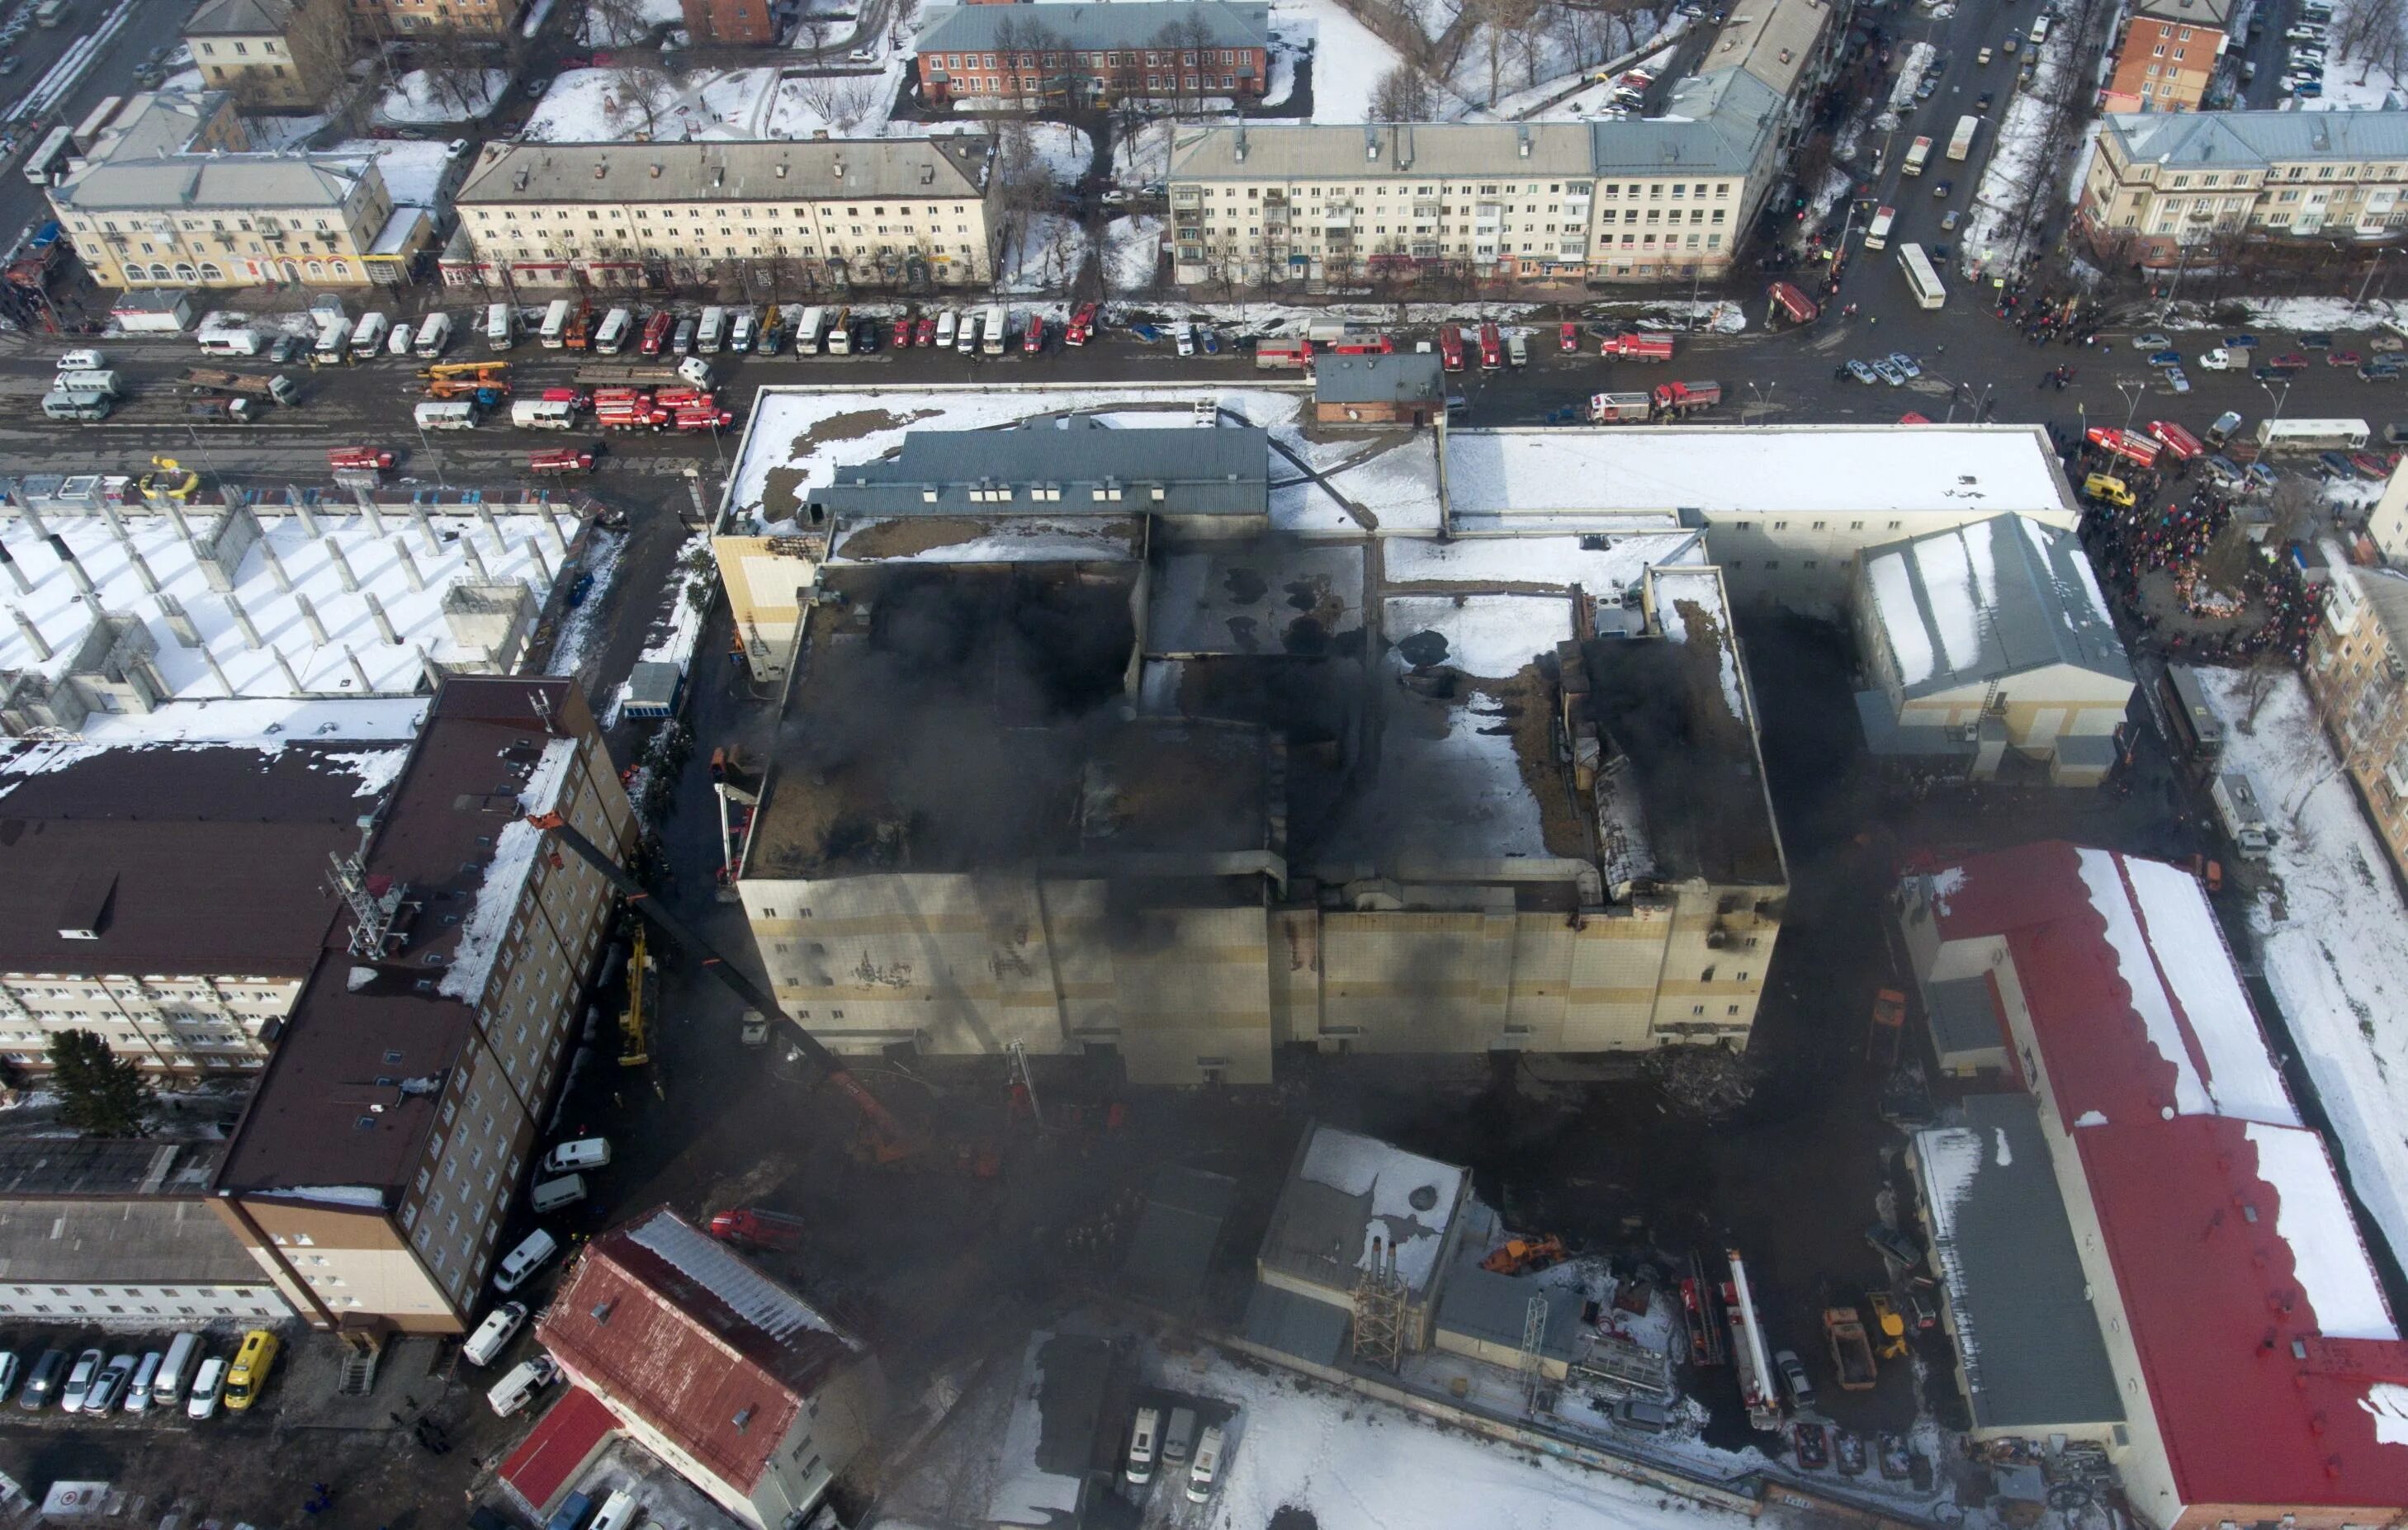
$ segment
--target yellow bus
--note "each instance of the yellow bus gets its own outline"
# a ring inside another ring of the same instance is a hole
[[[265,1330],[251,1330],[246,1333],[226,1376],[222,1394],[223,1405],[229,1409],[240,1410],[249,1408],[266,1383],[279,1351],[280,1342],[274,1334]]]

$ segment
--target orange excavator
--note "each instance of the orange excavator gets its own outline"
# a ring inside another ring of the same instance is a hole
[[[858,1112],[864,1122],[864,1146],[877,1164],[894,1164],[921,1154],[927,1145],[878,1100],[838,1057],[781,1008],[768,991],[688,928],[620,865],[554,811],[532,815],[526,821],[596,870],[622,899],[699,965],[712,973],[752,1008],[786,1022],[804,1055]],[[551,864],[556,868],[562,865],[557,850],[549,852]]]
[[[1568,1251],[1559,1237],[1550,1235],[1537,1239],[1511,1238],[1482,1261],[1482,1268],[1496,1273],[1516,1275],[1548,1268],[1569,1257]]]

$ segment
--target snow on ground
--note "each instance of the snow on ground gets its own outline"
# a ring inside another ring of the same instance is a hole
[[[1154,288],[1158,279],[1164,219],[1159,214],[1140,214],[1112,219],[1107,227],[1104,259],[1107,289],[1116,293],[1135,293]]]
[[[375,114],[380,122],[396,125],[423,125],[467,122],[480,119],[491,111],[508,87],[509,74],[499,69],[485,70],[476,77],[439,78],[434,70],[417,69],[402,75],[380,101]]]
[[[553,82],[520,136],[533,142],[598,142],[639,139],[740,141],[766,138],[808,139],[814,135],[887,136],[924,136],[946,129],[886,120],[885,111],[896,96],[902,63],[898,58],[881,75],[782,78],[778,68],[699,69],[682,74],[658,68],[611,67],[565,70]],[[1036,124],[1054,135],[1084,136],[1050,124]]]
[[[581,603],[562,621],[555,636],[552,658],[543,672],[557,675],[575,675],[582,665],[595,636],[599,618],[616,577],[626,540],[625,535],[596,528],[592,532],[579,567],[564,571],[565,577],[591,576],[594,582]]]
[[[2347,298],[2336,296],[2243,299],[2252,324],[2265,328],[2333,332],[2370,331],[2388,323],[2408,325],[2408,300],[2373,299],[2361,304]],[[2216,327],[2201,322],[2200,328]]]
[[[452,163],[446,145],[440,142],[400,140],[355,139],[337,144],[333,152],[357,153],[377,159],[392,201],[398,206],[431,207],[440,205],[444,179]]]
[[[2250,708],[2242,671],[2201,668],[2200,681],[2227,733],[2226,766],[2246,771],[2257,783],[2277,837],[2267,865],[2280,882],[2280,899],[2262,898],[2250,914],[2268,984],[2328,1118],[2342,1172],[2396,1256],[2408,1249],[2408,946],[2398,934],[2408,922],[2381,842],[2364,820],[2355,794],[2323,734],[2303,685],[2290,673],[2275,677],[2250,732],[2243,729]]]
[[[1039,212],[1026,215],[1007,244],[994,288],[1000,294],[1025,294],[1067,290],[1084,260],[1087,247],[1085,233],[1076,220],[1058,213]]]
[[[1310,479],[1274,486],[1270,494],[1270,511],[1273,530],[1310,538],[1354,537],[1361,535],[1364,528],[1328,490]]]
[[[1036,158],[1044,164],[1052,179],[1059,185],[1075,186],[1086,177],[1094,164],[1094,146],[1087,133],[1067,124],[1048,122],[1027,122],[1030,143]]]
[[[1132,189],[1167,179],[1173,123],[1167,120],[1141,122],[1132,131],[1118,133],[1114,138],[1111,174],[1115,185]]]
[[[707,596],[718,575],[711,554],[710,532],[695,532],[681,549],[665,593],[666,606],[652,618],[645,648],[638,654],[636,663],[665,663],[677,665],[681,674],[688,670],[700,637],[702,623],[710,604]],[[628,682],[623,679],[605,710],[602,724],[606,729],[616,726],[628,694]]]
[[[1439,496],[1435,436],[1426,432],[1416,432],[1328,478],[1329,486],[1346,500],[1364,508],[1383,534],[1434,536],[1440,531],[1443,514]]]
[[[2054,29],[2039,51],[2033,89],[2009,91],[2004,112],[1994,125],[1985,120],[1982,135],[1997,134],[1969,216],[1960,231],[1956,270],[1971,275],[2020,259],[2010,221],[2018,218],[2040,183],[2058,169],[2042,160],[2049,101],[2067,86],[2065,78],[2076,65],[2071,56],[2077,29],[2069,26]],[[1934,144],[1935,155],[1944,148],[1944,141]],[[2079,181],[2078,172],[2067,179]]]
[[[2321,81],[2322,94],[2313,97],[2296,97],[2290,108],[2304,111],[2374,110],[2398,109],[2408,98],[2399,78],[2378,61],[2344,53],[2331,61]]]
[[[595,7],[584,7],[580,34],[580,44],[589,47],[618,48],[636,42],[647,36],[656,27],[674,24],[682,20],[682,10],[679,0],[640,0],[639,17],[624,26],[613,27]]]
[[[1313,59],[1313,120],[1324,122],[1362,122],[1370,119],[1370,96],[1380,79],[1399,63],[1398,54],[1335,0],[1273,0],[1271,32],[1295,50],[1311,50]]]

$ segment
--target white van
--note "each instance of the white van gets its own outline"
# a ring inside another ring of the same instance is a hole
[[[566,327],[571,310],[570,303],[566,298],[554,300],[548,307],[539,333],[539,344],[546,349],[561,349],[565,347]]]
[[[1125,1470],[1125,1478],[1133,1485],[1143,1486],[1151,1480],[1159,1447],[1160,1414],[1157,1408],[1148,1406],[1138,1408]]]
[[[507,1418],[521,1410],[534,1395],[556,1377],[556,1365],[547,1356],[538,1355],[523,1362],[507,1373],[488,1393],[489,1404],[497,1415]]]
[[[351,343],[351,354],[353,361],[372,359],[379,354],[385,341],[391,322],[380,310],[372,310],[363,316],[353,332]]]
[[[607,1165],[611,1155],[608,1138],[596,1137],[560,1143],[548,1151],[541,1162],[541,1171],[551,1176]]]
[[[462,1356],[474,1366],[481,1366],[491,1364],[524,1323],[528,1309],[523,1302],[508,1302],[494,1308],[479,1325],[463,1346]]]
[[[413,353],[421,359],[432,360],[439,358],[447,349],[452,334],[452,322],[447,314],[438,311],[427,315],[421,324],[413,342]]]
[[[732,324],[728,344],[730,350],[739,354],[748,353],[752,350],[758,327],[758,322],[752,308],[747,307],[738,311]]]
[[[494,303],[487,306],[485,321],[485,335],[489,349],[497,351],[513,349],[516,336],[515,314],[511,305],[505,303]]]
[[[2036,17],[2028,31],[2028,41],[2036,47],[2043,43],[2048,34],[2051,22],[2050,17],[2044,13]]]
[[[203,1360],[195,1373],[185,1408],[188,1418],[205,1420],[214,1415],[218,1407],[228,1365],[226,1358],[212,1356]]]
[[[827,319],[827,309],[818,306],[811,306],[804,309],[795,333],[795,348],[797,355],[816,355],[820,353]]]
[[[493,1278],[495,1288],[503,1293],[515,1290],[557,1251],[557,1244],[548,1232],[538,1229],[502,1258]]]
[[[702,309],[695,342],[695,350],[702,354],[716,354],[723,349],[727,322],[727,311],[724,307],[709,306]]]
[[[588,1192],[581,1175],[570,1174],[563,1177],[539,1181],[532,1188],[531,1206],[538,1214],[547,1214],[583,1199]]]
[[[612,1491],[606,1498],[601,1509],[587,1526],[587,1530],[631,1530],[640,1515],[640,1508],[633,1494],[622,1489]]]
[[[414,411],[415,425],[422,430],[474,430],[478,424],[477,406],[471,402],[430,402],[418,403]]]
[[[200,1340],[198,1335],[183,1334],[174,1339],[165,1354],[165,1361],[153,1382],[153,1399],[160,1407],[173,1407],[179,1399],[199,1352]]]
[[[315,360],[322,365],[348,361],[352,332],[350,321],[346,317],[335,316],[322,321],[315,347]]]
[[[982,351],[989,356],[1004,354],[1009,336],[1009,327],[1006,310],[1001,305],[992,305],[986,310],[982,326]]]
[[[616,355],[624,350],[634,329],[632,310],[624,306],[610,308],[595,335],[594,349],[598,354]]]
[[[510,403],[510,422],[515,429],[569,430],[577,424],[577,408],[571,402],[521,399]]]
[[[1206,1427],[1197,1448],[1186,1490],[1186,1495],[1191,1502],[1201,1504],[1208,1501],[1213,1489],[1224,1451],[1225,1433],[1223,1425],[1216,1423]]]
[[[386,345],[386,354],[392,357],[407,357],[411,354],[413,344],[413,326],[406,318],[396,319]]]
[[[978,351],[980,343],[981,314],[976,311],[966,311],[962,317],[956,335],[955,350],[958,354],[968,355]]]
[[[954,347],[959,321],[955,311],[949,307],[940,311],[938,317],[935,343],[938,348],[950,350]]]

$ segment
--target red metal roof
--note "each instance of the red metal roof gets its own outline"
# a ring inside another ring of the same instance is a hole
[[[559,1497],[619,1426],[618,1421],[591,1392],[573,1386],[547,1411],[530,1434],[507,1457],[497,1474],[516,1491],[538,1517],[549,1514]]]
[[[594,1240],[538,1325],[538,1339],[580,1384],[595,1391],[615,1411],[642,1420],[747,1496],[804,1402],[836,1366],[855,1355],[854,1344],[834,1331],[792,1293],[664,1207],[634,1219]]]
[[[2314,1216],[2308,1198],[2287,1209],[2261,1164],[2259,1145],[2307,1135],[2278,1119],[2228,1028],[2214,1041],[2175,997],[2156,1032],[2134,1002],[2134,980],[2197,995],[2201,944],[2194,928],[2176,946],[2165,930],[2149,936],[2143,898],[2132,895],[2154,972],[2126,973],[2126,959],[2083,871],[2101,872],[2100,853],[2049,841],[1979,857],[1931,876],[1934,918],[1943,940],[2003,937],[2029,1012],[2039,1064],[2056,1094],[2059,1126],[2078,1153],[2183,1503],[2398,1509],[2408,1505],[2408,1444],[2382,1444],[2364,1402],[2372,1382],[2408,1380],[2408,1347],[2394,1339],[2326,1340],[2305,1287],[2344,1291],[2364,1248],[2297,1237],[2283,1215]],[[2114,855],[2109,887],[2148,885],[2164,923],[2167,867]],[[2311,1254],[2340,1266],[2302,1281],[2299,1261]],[[2229,1109],[2219,1087],[2228,1083],[2243,1104]]]

